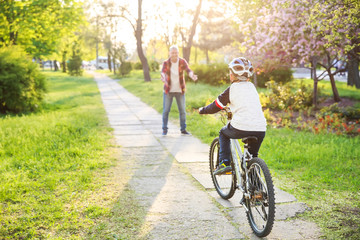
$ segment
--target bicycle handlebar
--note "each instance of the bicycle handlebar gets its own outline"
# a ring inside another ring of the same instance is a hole
[[[226,106],[223,110],[225,111],[227,116],[227,120],[229,120],[229,122],[232,118],[232,113],[230,108]]]

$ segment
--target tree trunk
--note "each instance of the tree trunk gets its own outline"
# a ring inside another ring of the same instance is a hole
[[[110,72],[112,72],[111,62],[111,58],[110,49],[108,52],[108,67]]]
[[[114,52],[112,60],[113,62],[113,74],[116,75],[116,64],[115,66],[116,62],[116,59],[115,58],[116,54]]]
[[[54,67],[54,71],[58,71],[58,69],[57,60],[54,60],[53,63]]]
[[[63,51],[62,60],[62,68],[64,69],[62,69],[65,74],[66,72],[66,56],[67,52],[65,51]]]
[[[318,92],[318,80],[316,79],[314,79],[314,83],[313,96],[313,104],[316,110],[317,106]]]
[[[189,38],[185,47],[183,47],[183,56],[185,60],[189,63],[190,61],[190,57],[191,49],[193,41],[193,37],[194,37],[196,31],[196,27],[198,23],[200,12],[202,1],[203,0],[199,0],[199,3],[196,10],[195,15],[193,20],[191,29]]]
[[[197,52],[198,48],[196,46],[195,48],[195,64],[197,64],[197,56],[198,56]]]
[[[316,73],[317,62],[315,58],[313,58],[311,62],[311,78],[312,78],[314,82],[313,97],[313,104],[316,109],[317,107],[318,91],[318,79]]]
[[[151,81],[149,67],[147,59],[145,55],[144,54],[142,46],[142,0],[138,0],[138,14],[137,25],[135,35],[137,43],[137,49],[138,55],[142,64],[144,77],[145,82],[149,82]]]
[[[334,100],[336,102],[340,102],[341,100],[341,99],[338,92],[335,82],[334,76],[335,75],[331,74],[331,70],[330,69],[326,70],[328,71],[328,73],[330,80],[332,88]]]
[[[354,86],[359,89],[360,87],[360,83],[359,68],[359,61],[353,55],[353,53],[349,53],[348,56],[347,68],[348,72],[347,81],[347,85],[352,86],[356,85]]]
[[[10,32],[9,37],[10,35],[10,43],[14,45],[17,45],[17,37],[18,33],[16,32]]]
[[[206,58],[206,63],[209,64],[210,62],[209,56],[208,49],[205,50]]]

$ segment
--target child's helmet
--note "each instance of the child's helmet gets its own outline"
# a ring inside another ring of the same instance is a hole
[[[235,75],[241,80],[245,80],[253,75],[254,71],[254,69],[251,62],[248,60],[242,57],[237,57],[239,58],[234,58],[229,64],[228,66]]]

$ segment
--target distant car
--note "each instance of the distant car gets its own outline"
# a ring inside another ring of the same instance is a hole
[[[46,68],[54,68],[54,66],[53,61],[49,60],[43,62],[43,67]],[[59,69],[60,67],[60,63],[57,61],[56,63],[58,67]]]

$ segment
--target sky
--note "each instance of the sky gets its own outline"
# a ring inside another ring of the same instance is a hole
[[[143,22],[145,29],[143,33],[143,42],[145,46],[148,43],[150,39],[161,36],[166,30],[166,25],[159,24],[159,20],[154,19],[159,17],[166,21],[171,30],[177,21],[181,21],[182,24],[186,26],[190,26],[192,22],[192,18],[186,18],[182,17],[177,9],[181,9],[184,11],[188,9],[192,9],[195,11],[200,0],[159,0],[155,1],[147,0],[143,0],[142,12],[144,21]],[[135,51],[136,47],[136,41],[132,27],[127,21],[123,21],[117,28],[116,40],[124,43],[129,52]],[[138,1],[134,0],[115,0],[116,4],[121,5],[127,5],[132,16],[137,18],[137,13]],[[211,7],[207,0],[203,0],[202,5],[202,9],[205,10]],[[98,14],[97,9],[90,14]],[[112,0],[103,0],[101,1],[108,2]]]

